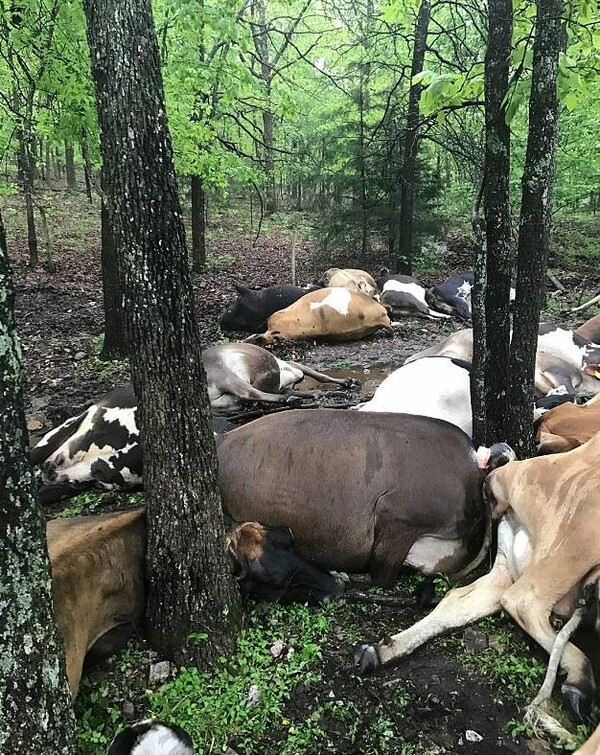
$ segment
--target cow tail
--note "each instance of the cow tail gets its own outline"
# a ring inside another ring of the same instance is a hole
[[[451,575],[450,578],[453,583],[457,584],[480,566],[486,557],[490,550],[492,539],[492,513],[491,506],[484,500],[485,531],[484,538],[481,547],[475,558],[459,571]]]

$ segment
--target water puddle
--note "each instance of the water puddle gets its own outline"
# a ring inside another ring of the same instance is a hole
[[[360,390],[354,394],[358,397],[371,396],[384,379],[392,372],[393,368],[391,363],[379,362],[381,363],[375,363],[367,367],[362,365],[352,365],[327,368],[321,369],[324,373],[336,378],[351,379],[357,380],[360,384]],[[330,392],[335,386],[331,384],[323,383],[318,383],[314,379],[307,377],[297,387],[298,390]]]

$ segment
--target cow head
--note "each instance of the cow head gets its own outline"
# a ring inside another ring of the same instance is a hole
[[[249,319],[253,321],[256,317],[256,292],[242,285],[236,284],[235,288],[238,293],[238,297],[234,304],[222,314],[219,321],[221,328],[225,331],[230,331],[244,329],[246,323]]]
[[[294,539],[289,529],[282,527],[265,527],[255,522],[246,522],[236,526],[234,522],[226,517],[226,526],[229,531],[227,538],[228,551],[234,561],[235,573],[243,592],[264,597],[280,596],[288,600],[307,600],[311,602],[324,602],[339,597],[343,591],[343,583],[337,574],[320,570],[299,558],[294,549]]]
[[[108,755],[152,755],[152,753],[160,753],[176,755],[194,755],[193,743],[189,735],[179,726],[156,720],[145,720],[127,727],[116,736],[109,748]]]

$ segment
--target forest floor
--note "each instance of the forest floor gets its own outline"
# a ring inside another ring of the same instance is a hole
[[[240,755],[343,753],[498,753],[553,752],[521,724],[522,707],[534,694],[543,676],[546,657],[503,615],[424,646],[398,667],[367,680],[357,676],[351,649],[359,641],[372,642],[405,628],[425,614],[409,603],[403,608],[341,602],[325,608],[285,607],[249,603],[249,637],[258,632],[256,649],[240,648],[240,665],[191,679],[171,668],[166,685],[148,683],[148,667],[157,660],[141,639],[91,673],[78,698],[81,748],[85,753],[102,753],[119,724],[151,713],[163,715],[189,729],[204,752],[220,752],[224,742]],[[23,211],[18,202],[10,200],[3,206],[16,291],[16,312],[26,374],[26,412],[30,430],[37,436],[79,411],[109,389],[129,380],[127,363],[102,363],[98,358],[103,327],[99,250],[98,206],[80,197],[51,191],[43,197],[49,218],[56,272],[50,276],[42,266],[32,270],[28,265]],[[316,248],[309,216],[297,213],[278,216],[266,223],[257,242],[241,209],[215,214],[210,232],[208,270],[194,280],[202,339],[205,346],[222,340],[217,317],[235,297],[235,283],[254,285],[289,282],[291,249],[295,251],[298,282],[311,283],[330,264],[344,263],[376,271],[384,257],[376,252],[366,266],[350,255],[325,258]],[[362,382],[361,397],[370,395],[389,370],[401,365],[405,357],[436,342],[461,325],[408,319],[392,338],[377,335],[367,341],[338,345],[293,344],[277,353],[334,373],[358,377]],[[600,287],[597,240],[600,236],[600,220],[560,224],[555,234],[552,264],[569,293],[549,295],[547,317],[572,325],[586,318],[564,315],[564,310]],[[449,271],[468,268],[467,235],[449,232],[438,247],[445,255],[424,260],[416,273],[427,283],[442,279]],[[122,497],[95,495],[53,509],[53,514],[90,513],[121,505]],[[326,386],[321,404],[357,401],[357,393],[330,393]],[[249,685],[256,683],[263,695],[257,706],[246,702]],[[275,657],[270,646],[279,639],[287,650]],[[409,583],[397,589],[406,596]]]

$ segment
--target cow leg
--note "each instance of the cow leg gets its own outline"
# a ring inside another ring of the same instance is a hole
[[[243,400],[252,401],[260,401],[274,403],[288,403],[291,397],[280,394],[267,393],[257,389],[249,383],[238,377],[237,375],[232,374],[228,376],[226,383],[220,387],[222,393],[229,393]]]
[[[560,559],[560,552],[554,552],[552,558],[546,557],[529,567],[515,583],[502,597],[502,606],[526,632],[550,654],[556,640],[556,634],[549,621],[552,609],[558,600],[569,593],[578,580],[576,576],[576,565]],[[590,662],[583,652],[570,642],[565,645],[561,661],[561,668],[568,674],[562,686],[562,692],[568,705],[579,718],[583,719],[589,714],[595,695],[595,685]]]
[[[495,613],[500,609],[502,596],[512,582],[504,553],[499,550],[491,572],[469,585],[450,590],[432,612],[411,627],[393,636],[389,641],[375,646],[361,645],[358,661],[362,673],[373,673],[378,666],[392,663],[409,654],[429,640],[444,633]]]
[[[353,379],[336,378],[317,371],[300,363],[289,361],[288,363],[292,366],[302,371],[303,374],[316,380],[323,383],[332,383],[346,387],[350,387],[359,384]]]

